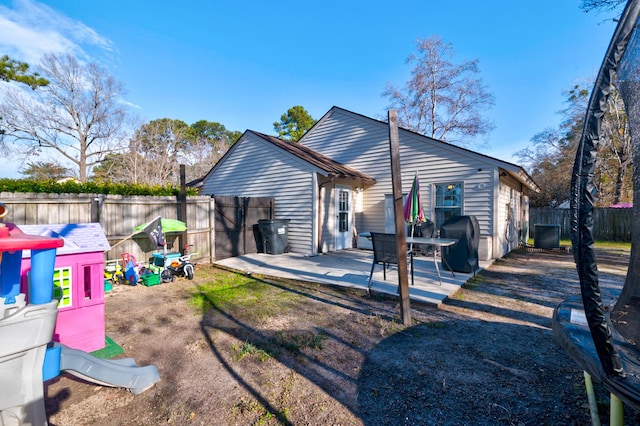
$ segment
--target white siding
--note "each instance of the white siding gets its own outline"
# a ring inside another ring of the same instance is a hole
[[[493,208],[497,166],[485,157],[457,147],[429,139],[401,129],[399,133],[402,191],[406,194],[410,189],[415,172],[419,173],[421,193],[425,214],[434,221],[435,183],[462,182],[464,194],[463,215],[475,215],[479,222],[482,237],[489,240],[494,234],[494,223]],[[384,202],[385,194],[392,194],[390,168],[388,130],[388,125],[337,108],[332,114],[328,114],[301,142],[306,146],[348,166],[352,167],[376,179],[376,184],[364,191],[363,210],[358,231],[384,231],[385,213]],[[485,255],[493,258],[492,252]]]
[[[335,250],[335,242],[334,231],[336,227],[335,212],[335,197],[334,186],[322,186],[322,208],[321,221],[322,225],[321,238],[321,248],[322,252],[332,251]]]
[[[497,230],[498,230],[495,250],[498,257],[503,256],[517,247],[520,241],[520,234],[522,227],[522,220],[526,218],[528,213],[522,211],[522,206],[524,205],[523,194],[517,189],[513,187],[517,184],[506,179],[500,182],[499,189],[499,199],[497,209]]]
[[[251,197],[275,197],[275,219],[289,219],[288,243],[291,251],[304,254],[316,253],[313,242],[314,205],[313,186],[315,172],[309,164],[281,150],[249,132],[232,147],[232,151],[224,158],[204,180],[201,194]]]

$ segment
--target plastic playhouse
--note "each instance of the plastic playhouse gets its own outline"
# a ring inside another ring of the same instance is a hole
[[[59,343],[51,343],[56,325],[59,300],[54,298],[54,272],[56,261],[56,250],[64,246],[64,239],[60,237],[38,236],[24,233],[16,225],[9,223],[0,223],[0,342],[0,425],[12,424],[47,425],[44,403],[44,388],[43,381],[57,377],[63,371],[102,385],[126,388],[135,394],[141,393],[160,380],[157,368],[153,365],[140,367],[131,359],[122,359],[110,361],[96,358],[81,350],[73,349]],[[26,293],[20,292],[23,251],[30,250],[30,257]],[[0,203],[0,219],[6,214],[6,207]]]
[[[104,252],[111,248],[100,223],[79,223],[77,224],[30,225],[20,225],[21,231],[27,234],[50,237],[62,238],[65,244],[57,249],[53,277],[53,297],[58,300],[58,313],[53,340],[75,349],[91,352],[105,347]],[[27,293],[32,258],[29,251],[24,250],[21,271],[21,293]]]

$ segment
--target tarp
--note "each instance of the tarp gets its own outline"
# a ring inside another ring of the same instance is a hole
[[[477,264],[478,258],[480,231],[478,221],[475,216],[453,216],[440,226],[440,238],[447,238],[456,239],[458,240],[454,245],[443,248],[442,255],[444,261],[443,268],[449,270],[467,273],[474,272]]]

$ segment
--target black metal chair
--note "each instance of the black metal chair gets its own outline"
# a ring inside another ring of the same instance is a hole
[[[435,224],[431,221],[427,219],[425,222],[414,224],[413,235],[414,237],[431,238],[435,237]],[[422,245],[418,244],[412,247],[413,255],[433,255],[434,246],[428,245]]]
[[[373,261],[368,282],[368,290],[370,291],[374,269],[377,264],[382,263],[383,265],[383,276],[386,281],[386,271],[387,265],[393,264],[398,265],[396,234],[390,234],[370,232],[373,249]]]

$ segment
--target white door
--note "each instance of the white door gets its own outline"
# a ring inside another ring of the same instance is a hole
[[[339,250],[353,247],[352,240],[352,234],[353,222],[352,218],[353,214],[352,203],[352,193],[350,187],[336,187],[335,194],[336,225],[335,236],[335,250]]]

